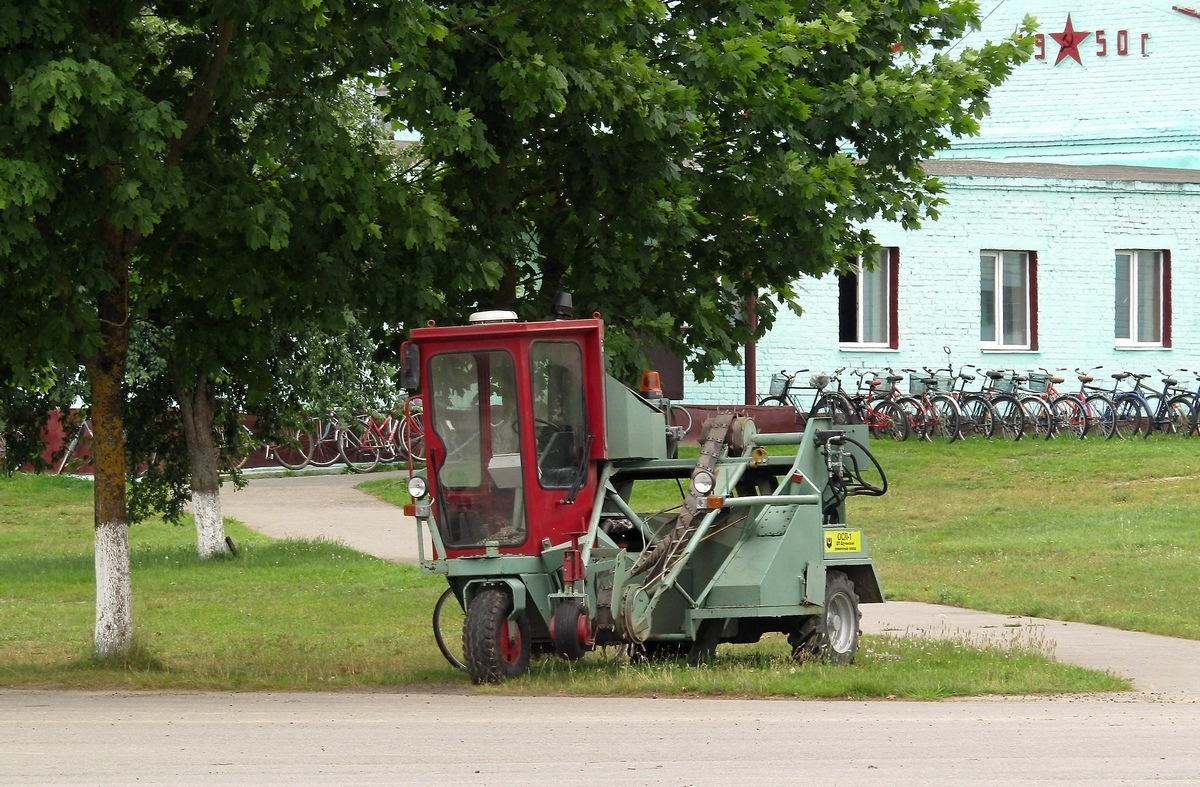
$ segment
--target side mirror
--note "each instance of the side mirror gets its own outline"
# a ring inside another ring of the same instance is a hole
[[[420,390],[420,355],[419,346],[410,341],[402,343],[401,352],[401,371],[400,384],[402,388],[412,391]]]

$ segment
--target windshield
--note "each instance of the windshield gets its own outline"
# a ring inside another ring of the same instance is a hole
[[[442,449],[431,448],[430,459],[436,485],[439,529],[445,545],[458,548],[483,545],[492,539],[502,545],[518,545],[526,539],[519,435],[517,427],[517,392],[515,364],[506,351],[479,351],[436,355],[429,362],[430,427]]]

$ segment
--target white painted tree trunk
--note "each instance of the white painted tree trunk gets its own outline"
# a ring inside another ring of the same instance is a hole
[[[94,637],[95,652],[100,659],[109,659],[125,655],[130,650],[133,635],[132,596],[128,528],[125,522],[99,522],[95,528],[96,623]]]
[[[192,490],[192,506],[196,529],[198,556],[202,561],[225,555],[227,551],[219,491],[202,491]]]

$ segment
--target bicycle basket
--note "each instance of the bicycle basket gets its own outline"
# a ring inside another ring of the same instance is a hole
[[[909,379],[909,393],[912,395],[920,395],[925,393],[930,389],[927,383],[929,377],[922,375],[910,374]]]
[[[1004,378],[996,379],[994,385],[995,391],[1002,393],[1013,393],[1016,387],[1016,383],[1011,376],[1005,376]]]
[[[828,374],[818,373],[810,376],[809,387],[817,389],[822,389],[828,386],[830,382],[830,377]]]
[[[769,396],[783,396],[787,393],[790,378],[786,374],[780,373],[776,373],[771,376],[769,390]]]
[[[1030,391],[1037,393],[1042,393],[1046,392],[1049,382],[1049,375],[1040,373],[1029,373],[1027,386]]]

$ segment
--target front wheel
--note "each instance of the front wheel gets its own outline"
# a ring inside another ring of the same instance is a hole
[[[793,650],[793,658],[800,659],[815,657],[836,664],[850,664],[854,662],[859,643],[861,614],[859,608],[859,600],[852,583],[845,574],[839,571],[828,571],[826,577],[824,613],[806,617],[797,629],[788,638]]]
[[[937,394],[929,398],[930,408],[926,415],[928,419],[926,426],[928,439],[939,438],[948,443],[952,443],[960,437],[961,412],[956,402],[946,394]]]
[[[1054,433],[1053,415],[1049,406],[1042,398],[1032,395],[1019,397],[1024,414],[1026,433],[1033,439],[1050,439]]]
[[[474,684],[500,683],[507,679],[519,677],[527,671],[530,657],[530,645],[527,621],[523,613],[510,622],[509,616],[513,608],[511,596],[506,590],[487,588],[474,597],[468,607],[463,635],[463,652],[468,674]]]

